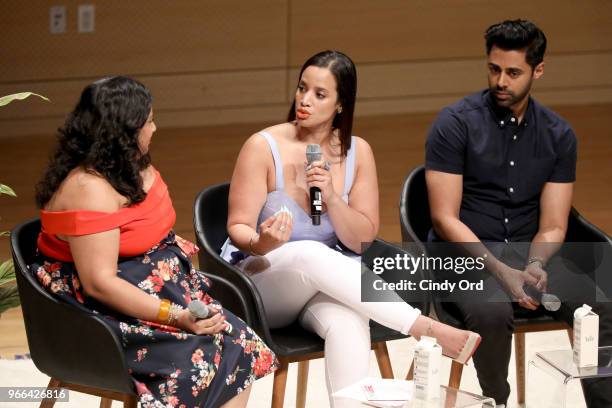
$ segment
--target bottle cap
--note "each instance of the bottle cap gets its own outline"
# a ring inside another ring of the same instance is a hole
[[[576,309],[574,313],[574,318],[582,318],[586,316],[590,313],[592,309],[589,305],[583,304],[583,306]]]

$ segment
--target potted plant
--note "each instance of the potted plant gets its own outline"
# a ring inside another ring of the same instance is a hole
[[[10,259],[0,263],[0,317],[5,310],[19,305],[19,296],[17,291],[15,271],[13,263]],[[0,194],[5,194],[13,196],[16,196],[13,190],[6,185],[0,184]],[[9,231],[0,232],[0,236],[9,236]]]
[[[12,260],[10,259],[0,263],[0,317],[5,310],[19,305],[19,297],[17,289],[15,271]],[[24,92],[0,97],[0,107],[8,104],[15,100],[22,100],[27,98],[30,96],[37,96],[47,101],[49,101],[46,97],[30,92]],[[15,192],[10,187],[0,183],[0,195],[16,196]],[[9,231],[0,232],[0,237],[10,235]]]

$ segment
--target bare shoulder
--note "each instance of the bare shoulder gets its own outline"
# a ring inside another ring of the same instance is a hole
[[[244,144],[242,149],[244,154],[259,156],[259,159],[266,158],[270,155],[263,155],[264,152],[270,152],[270,146],[264,137],[261,133],[269,133],[275,141],[282,143],[293,134],[295,134],[295,127],[290,123],[283,123],[277,125],[271,126],[251,135]]]
[[[366,149],[371,150],[371,148],[369,144],[366,140],[361,137],[357,136],[353,136],[353,140],[357,143],[356,144],[357,149]]]
[[[143,191],[148,192],[154,183],[155,181],[157,172],[153,165],[150,165],[140,173],[143,181]]]
[[[266,132],[271,135],[274,140],[281,145],[286,145],[297,142],[297,130],[295,124],[292,122],[287,122],[272,126],[263,130],[263,132]]]
[[[245,142],[242,149],[249,151],[253,150],[256,151],[260,151],[268,146],[268,144],[264,138],[260,133],[261,132],[256,132],[249,137]]]
[[[80,168],[72,171],[62,183],[47,206],[48,210],[56,211],[77,210],[85,210],[107,212],[113,212],[119,210],[126,202],[125,198],[118,193],[106,179],[99,175],[88,172]]]
[[[373,152],[371,147],[367,141],[361,137],[355,136],[354,138],[355,144],[354,148],[357,156],[357,162],[363,162],[363,160],[372,161],[374,160]]]
[[[239,153],[239,156],[236,164],[242,166],[249,164],[252,164],[265,162],[267,157],[270,156],[270,148],[266,140],[258,132],[251,135],[244,143]]]
[[[274,125],[264,129],[260,132],[265,132],[270,134],[272,136],[277,140],[281,140],[290,137],[294,137],[296,133],[296,127],[294,123],[290,122],[286,122],[280,124]]]

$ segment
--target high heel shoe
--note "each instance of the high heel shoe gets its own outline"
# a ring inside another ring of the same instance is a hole
[[[466,364],[467,361],[472,357],[479,345],[481,341],[481,336],[477,333],[471,331],[463,348],[460,353],[454,360],[462,364]]]

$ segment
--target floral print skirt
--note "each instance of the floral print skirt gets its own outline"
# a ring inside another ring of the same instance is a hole
[[[152,296],[167,299],[184,307],[192,300],[199,299],[223,313],[234,330],[234,337],[223,332],[213,335],[195,335],[174,328],[132,318],[116,312],[84,294],[74,263],[59,262],[40,255],[37,260],[30,268],[44,288],[58,298],[79,308],[86,312],[98,315],[114,330],[122,342],[128,366],[142,407],[218,407],[244,390],[256,380],[274,371],[278,365],[276,357],[261,339],[240,319],[224,308],[207,294],[211,284],[210,280],[192,266],[190,258],[197,250],[194,245],[182,239],[171,232],[164,240],[141,256],[119,259],[118,276]]]

